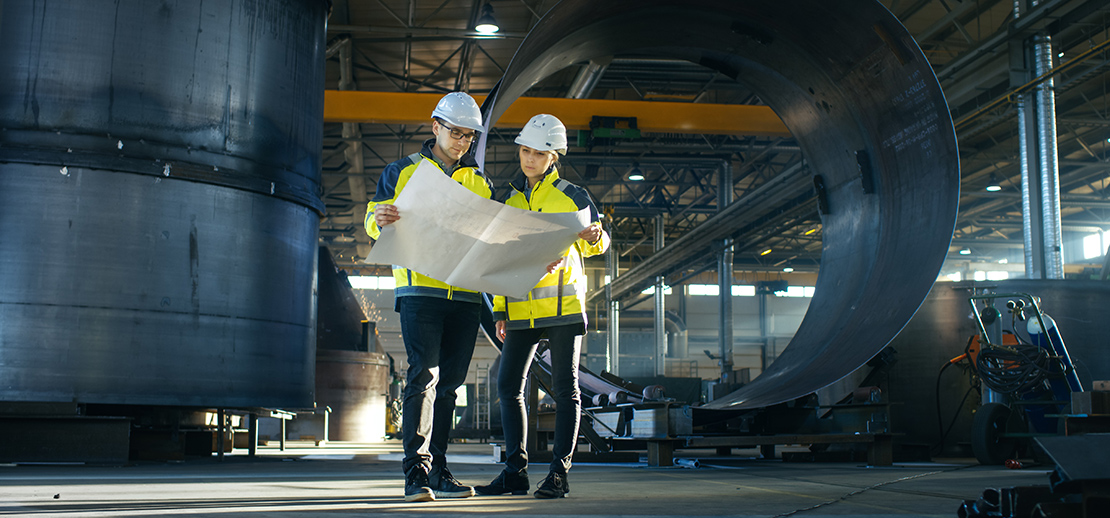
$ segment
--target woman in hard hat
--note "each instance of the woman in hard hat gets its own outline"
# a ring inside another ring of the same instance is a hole
[[[577,440],[581,402],[578,380],[579,355],[586,326],[585,304],[586,282],[583,258],[603,253],[609,245],[609,237],[601,227],[599,215],[586,190],[559,177],[557,167],[559,154],[565,154],[568,146],[565,126],[553,115],[541,114],[533,117],[516,138],[522,174],[512,182],[505,203],[518,208],[540,212],[574,212],[589,207],[592,224],[580,233],[563,257],[548,266],[548,272],[524,299],[494,296],[494,317],[497,335],[503,342],[498,381],[502,421],[506,445],[506,468],[488,485],[474,488],[481,495],[526,494],[529,489],[525,443],[525,420],[524,385],[531,361],[541,339],[546,338],[552,372],[552,396],[556,403],[556,424],[550,471],[533,495],[537,498],[559,498],[570,492],[567,477]]]

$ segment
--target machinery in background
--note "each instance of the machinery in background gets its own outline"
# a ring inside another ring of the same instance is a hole
[[[1036,517],[1079,518],[1105,516],[1110,504],[1110,475],[1105,468],[1110,459],[1110,435],[1101,434],[1074,436],[1042,436],[1033,439],[1056,467],[1048,476],[1048,485],[1023,486],[985,489],[979,498],[962,502],[956,512],[957,518],[1032,518]]]
[[[583,403],[581,435],[590,446],[589,454],[576,454],[575,461],[636,461],[640,451],[646,451],[648,466],[670,466],[675,464],[675,450],[714,448],[719,454],[729,455],[732,448],[759,448],[763,458],[774,458],[776,446],[802,444],[810,446],[809,451],[783,454],[783,459],[796,460],[866,461],[869,465],[890,465],[893,461],[892,435],[889,428],[889,403],[878,386],[896,361],[894,349],[887,348],[868,363],[870,370],[859,386],[834,404],[819,404],[817,395],[813,394],[768,407],[735,411],[699,407],[668,396],[668,389],[659,384],[641,385],[605,372],[595,374],[582,366],[579,375]],[[532,388],[528,395],[530,414],[529,455],[541,463],[546,457],[546,432],[554,431],[553,412],[546,412],[537,394],[539,388],[548,391],[550,380],[548,356],[542,341],[531,371]],[[685,378],[663,378],[662,383],[681,385]]]
[[[981,464],[998,465],[1012,458],[1020,445],[1033,435],[1055,435],[1065,433],[1065,423],[1071,408],[1072,394],[1084,391],[1059,331],[1053,319],[1041,311],[1036,297],[1025,293],[997,294],[988,293],[970,296],[969,300],[980,334],[978,340],[970,340],[965,355],[984,387],[982,394],[983,403],[975,416],[972,433],[972,450]],[[1001,312],[995,307],[996,301],[1003,301],[1010,317],[1007,327]],[[981,310],[977,301],[984,305]]]

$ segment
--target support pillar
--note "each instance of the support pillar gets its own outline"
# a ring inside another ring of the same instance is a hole
[[[618,256],[615,250],[617,246],[611,245],[606,253],[606,266],[610,278],[610,282],[605,289],[608,312],[608,323],[606,357],[606,370],[615,375],[619,375],[619,354],[620,350],[619,343],[619,301],[612,298],[612,283],[616,280],[618,273]]]
[[[723,248],[718,257],[719,326],[720,384],[729,385],[736,383],[733,361],[733,331],[732,282],[734,254],[732,239],[727,238],[722,241]],[[718,190],[718,211],[722,210],[733,201],[733,186],[731,164],[724,160],[719,171]]]
[[[667,344],[665,325],[665,296],[664,291],[665,277],[660,275],[655,277],[654,302],[655,367],[655,376],[665,376],[665,363]],[[658,253],[664,248],[664,214],[657,214],[654,220],[655,225],[654,232],[654,253]]]

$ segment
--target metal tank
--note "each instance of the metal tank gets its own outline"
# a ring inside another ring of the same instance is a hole
[[[0,401],[19,401],[234,407],[311,407],[313,400],[316,246],[322,203],[318,196],[322,122],[325,26],[329,3],[324,0],[239,0],[167,3],[136,0],[38,1],[0,2],[0,252]]]
[[[386,416],[387,398],[391,380],[390,361],[377,340],[374,322],[366,322],[364,314],[344,273],[337,268],[328,249],[319,247],[319,305],[316,358],[316,398],[317,412],[326,407],[330,409],[328,422],[328,440],[363,442],[381,441],[386,434]]]
[[[800,144],[812,176],[823,226],[822,268],[810,308],[789,346],[767,370],[745,387],[704,407],[735,410],[773,405],[811,393],[847,375],[880,351],[903,327],[927,295],[945,258],[956,219],[960,176],[955,134],[943,93],[928,61],[901,23],[877,1],[676,0],[564,0],[548,11],[524,40],[499,83],[484,103],[485,125],[491,128],[512,102],[540,80],[575,63],[630,52],[680,58],[712,68],[748,86],[778,114]],[[613,290],[634,287],[634,274],[613,279]],[[642,272],[642,278],[669,272]]]

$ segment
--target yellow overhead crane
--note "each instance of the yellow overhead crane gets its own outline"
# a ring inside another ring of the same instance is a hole
[[[592,117],[635,117],[639,131],[657,133],[713,134],[727,134],[774,137],[790,137],[790,133],[778,116],[768,106],[582,99],[519,97],[497,121],[496,127],[515,128],[523,127],[529,118],[538,113],[549,113],[559,118],[569,129],[588,130]],[[324,122],[333,123],[426,124],[441,94],[436,93],[410,93],[325,90]],[[480,105],[486,96],[474,96]]]

